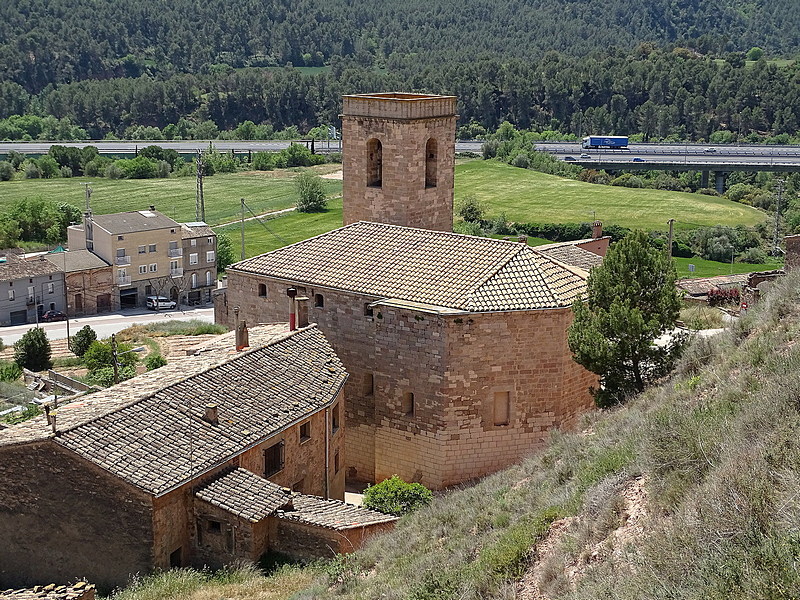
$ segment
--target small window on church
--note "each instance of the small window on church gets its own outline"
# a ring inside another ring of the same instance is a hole
[[[436,139],[431,138],[427,141],[426,148],[426,161],[425,184],[426,188],[437,187],[437,171],[438,147]]]
[[[378,139],[372,138],[367,143],[367,187],[382,187],[382,144]]]
[[[262,283],[258,285],[258,293],[259,297],[266,297],[267,295],[267,288],[265,284]]]
[[[314,299],[314,304],[315,308],[323,308],[324,306],[324,298],[322,294],[315,294]]]
[[[401,405],[401,411],[404,415],[409,416],[413,416],[415,411],[414,393],[410,392],[406,392],[403,397]]]

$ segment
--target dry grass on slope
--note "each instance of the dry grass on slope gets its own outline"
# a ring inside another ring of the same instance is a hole
[[[535,583],[540,597],[585,600],[702,598],[707,599],[800,598],[800,344],[800,276],[777,283],[771,294],[728,332],[708,340],[700,339],[689,349],[678,371],[665,383],[632,400],[626,407],[594,417],[588,434],[555,434],[549,447],[522,464],[441,498],[428,508],[402,520],[392,534],[378,538],[360,552],[336,562],[323,580],[297,598],[324,598],[442,600],[523,597],[516,583],[532,565],[540,565]],[[548,535],[554,521],[564,533]]]

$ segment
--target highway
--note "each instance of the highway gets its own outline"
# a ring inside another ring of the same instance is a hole
[[[579,143],[559,142],[541,142],[536,144],[536,150],[549,152],[558,158],[586,166],[632,170],[660,169],[671,170],[682,170],[686,169],[722,171],[738,170],[800,171],[800,146],[753,145],[669,144],[632,144],[625,150],[600,149],[596,150],[582,150]],[[290,141],[247,141],[225,140],[197,141],[155,141],[17,142],[0,142],[0,155],[6,154],[11,150],[34,155],[46,153],[52,144],[79,147],[94,145],[102,154],[123,155],[132,155],[138,150],[153,144],[172,149],[184,154],[191,154],[212,144],[219,151],[240,153],[281,150],[289,145]],[[454,145],[457,152],[481,152],[483,141],[459,141]],[[316,142],[315,149],[321,152],[328,151],[329,142]],[[330,143],[330,151],[339,151],[341,142],[334,141]],[[581,153],[589,156],[582,158]]]

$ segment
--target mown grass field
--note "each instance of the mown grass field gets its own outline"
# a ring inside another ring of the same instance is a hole
[[[590,184],[528,170],[519,169],[500,162],[476,160],[457,166],[455,178],[455,196],[456,201],[471,193],[487,205],[489,218],[505,213],[509,220],[519,222],[579,223],[591,221],[595,216],[605,223],[649,230],[666,230],[669,218],[676,218],[676,228],[686,228],[698,225],[754,225],[766,219],[765,213],[751,207],[717,197],[658,190],[646,190]]]
[[[330,231],[342,225],[342,200],[338,198],[328,202],[328,207],[326,211],[317,213],[303,213],[291,212],[272,219],[253,220],[245,222],[245,253],[247,258],[266,252]],[[216,233],[223,232],[228,234],[233,244],[235,261],[240,259],[241,239],[241,233],[240,224],[236,223],[215,229]]]
[[[116,180],[101,178],[77,178],[42,180],[17,180],[0,183],[0,213],[16,200],[38,197],[68,202],[80,207],[85,207],[84,182],[91,182],[92,193],[91,200],[93,211],[98,214],[145,209],[152,204],[160,211],[178,221],[195,221],[196,182],[194,177],[173,178],[168,179]],[[247,172],[232,174],[218,174],[204,179],[206,220],[211,226],[237,219],[240,213],[240,199],[245,198],[247,205],[257,214],[292,207],[296,201],[296,194],[292,179],[296,172],[292,170],[278,170],[267,172]],[[341,193],[341,181],[325,179],[326,193],[336,195]],[[322,165],[329,170],[338,165]]]
[[[752,272],[779,269],[783,268],[783,261],[775,259],[770,259],[767,263],[761,264],[740,263],[734,262],[734,264],[707,260],[698,257],[688,258],[678,258],[677,256],[674,260],[679,277],[686,277],[699,278]],[[689,268],[690,264],[695,265],[695,271],[690,273]]]

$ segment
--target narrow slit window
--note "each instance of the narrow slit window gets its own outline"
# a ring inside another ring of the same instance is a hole
[[[431,138],[427,141],[426,148],[426,158],[425,163],[426,167],[425,176],[425,188],[432,188],[437,186],[437,177],[438,145],[436,139]]]
[[[261,297],[266,297],[267,295],[267,288],[266,284],[261,283],[263,284],[259,284],[258,289],[258,296]]]
[[[323,308],[324,306],[324,298],[322,294],[315,294],[314,299],[314,304],[315,308]]]
[[[367,187],[382,187],[382,144],[378,139],[372,138],[367,143]]]
[[[370,396],[374,394],[374,377],[373,373],[366,373],[364,377],[364,396]]]
[[[414,394],[411,392],[404,393],[401,405],[401,411],[404,415],[409,416],[413,416],[415,412],[415,403]]]

